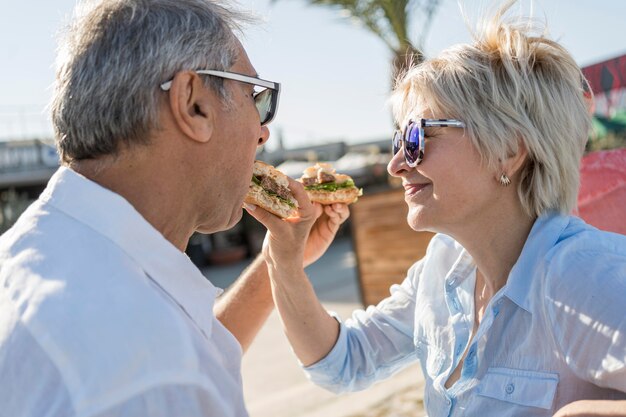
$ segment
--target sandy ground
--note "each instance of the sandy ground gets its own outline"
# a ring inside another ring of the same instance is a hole
[[[422,402],[423,380],[418,364],[407,368],[387,380],[378,383],[364,391],[340,395],[335,395],[316,386],[305,377],[284,335],[278,315],[274,311],[243,359],[242,373],[246,403],[251,417],[420,417],[425,415]],[[354,254],[349,237],[337,239],[322,259],[306,270],[321,301],[327,309],[336,312],[345,319],[356,309],[361,307]],[[210,267],[202,270],[216,286],[226,287],[246,267],[247,261],[225,267]]]

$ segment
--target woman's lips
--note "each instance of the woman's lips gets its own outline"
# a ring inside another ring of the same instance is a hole
[[[405,196],[412,196],[417,194],[424,189],[430,185],[431,184],[404,184],[405,194]]]

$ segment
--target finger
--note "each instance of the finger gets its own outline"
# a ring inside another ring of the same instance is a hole
[[[338,212],[334,211],[329,204],[325,208],[326,219],[325,217],[326,226],[334,233],[343,222]]]
[[[271,230],[280,225],[283,220],[271,213],[258,206],[247,203],[245,203],[244,208],[249,214],[262,224],[268,229]]]
[[[334,203],[334,204],[327,206],[327,212],[328,214],[332,213],[332,216],[340,218],[344,220],[349,216],[349,210],[347,204],[338,203]]]
[[[297,216],[282,219],[286,222],[291,223],[298,223],[304,220],[317,220],[324,213],[324,209],[322,205],[318,203],[312,203],[313,209],[312,216],[305,215],[305,217],[303,217],[299,209],[297,215]]]
[[[334,204],[333,207],[334,210],[338,215],[342,222],[346,220],[350,215],[350,213],[349,208],[347,204]]]
[[[325,206],[324,207],[324,211],[329,218],[333,220],[339,220],[339,213],[335,211],[332,205],[327,205]]]
[[[316,212],[304,188],[303,184],[288,177],[289,187],[295,199],[298,201],[300,218],[308,220],[314,218]]]
[[[315,202],[312,203],[314,210],[314,215],[315,219],[319,219],[319,218],[324,212],[324,206],[319,203]]]

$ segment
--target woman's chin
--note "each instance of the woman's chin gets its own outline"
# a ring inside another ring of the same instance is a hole
[[[415,231],[425,231],[429,230],[429,226],[428,216],[424,214],[422,209],[418,209],[410,208],[407,217],[407,222],[409,226]]]

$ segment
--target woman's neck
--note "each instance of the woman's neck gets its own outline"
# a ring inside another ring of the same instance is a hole
[[[453,237],[469,252],[477,266],[477,292],[488,300],[500,289],[506,284],[510,272],[520,255],[536,218],[528,216],[520,206],[518,207],[511,207],[507,210],[495,210],[493,215],[482,216],[476,222],[470,222],[457,233]]]

